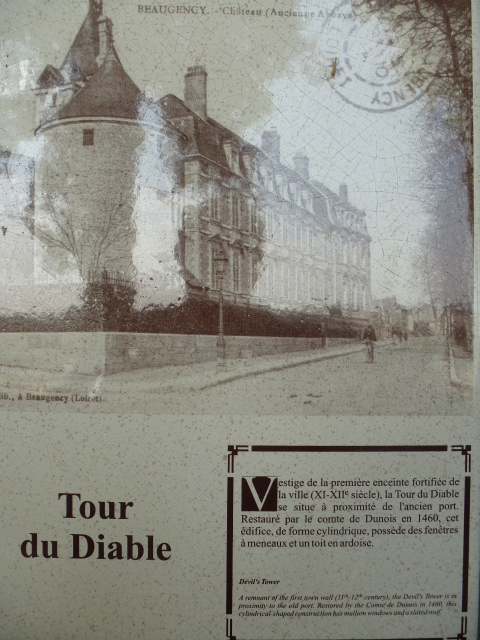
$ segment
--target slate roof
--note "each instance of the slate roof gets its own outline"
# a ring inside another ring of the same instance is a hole
[[[87,77],[93,75],[97,70],[96,59],[99,53],[99,45],[97,21],[102,13],[102,3],[90,0],[89,11],[76,36],[60,68],[62,71],[73,72],[78,68],[83,75]]]
[[[313,211],[325,223],[331,223],[327,201],[334,207],[340,203],[349,210],[360,213],[350,203],[342,202],[339,196],[317,182],[304,180],[297,172],[266,155],[264,151],[247,142],[210,117],[202,118],[188,107],[183,100],[171,94],[165,96],[145,110],[143,94],[123,68],[112,42],[102,65],[98,68],[99,41],[98,28],[98,19],[102,14],[102,0],[90,0],[89,11],[59,70],[48,64],[38,80],[39,88],[75,82],[81,87],[59,111],[55,118],[61,119],[89,117],[123,118],[133,120],[143,119],[147,115],[156,120],[158,116],[173,125],[182,143],[184,155],[201,155],[230,171],[230,165],[225,151],[227,142],[234,143],[240,151],[239,164],[240,173],[249,178],[241,155],[247,151],[253,151],[258,165],[269,164],[276,173],[282,173],[289,189],[292,183],[308,189],[313,197]],[[261,170],[255,180],[260,184],[264,183]],[[274,190],[279,189],[274,178]]]
[[[90,0],[89,11],[78,32],[61,66],[57,68],[50,64],[47,65],[38,78],[37,84],[39,88],[47,88],[51,86],[68,84],[72,82],[83,81],[94,74],[97,70],[97,57],[99,53],[99,42],[97,21],[102,13],[102,0]]]
[[[168,94],[159,100],[159,104],[165,119],[170,120],[184,118],[191,118],[191,128],[187,130],[181,128],[187,136],[189,141],[189,145],[185,152],[191,155],[198,154],[219,164],[229,170],[229,165],[225,153],[224,146],[224,142],[235,140],[242,149],[249,148],[254,148],[230,131],[211,118],[205,120],[200,117],[187,106],[184,101],[172,94]]]
[[[99,44],[98,20],[102,14],[102,0],[90,0],[88,13],[59,69],[47,64],[37,83],[40,88],[47,88],[53,85],[61,85],[75,83],[80,87],[68,102],[55,114],[55,118],[62,119],[80,117],[115,117],[131,119],[137,119],[141,92],[125,71],[111,41],[102,66],[98,67]]]
[[[213,119],[208,117],[204,120],[189,108],[184,101],[169,93],[158,101],[164,118],[174,126],[179,127],[178,119],[189,119],[179,128],[187,136],[188,142],[184,149],[185,155],[194,155],[198,154],[218,164],[230,171],[230,167],[225,152],[225,143],[231,141],[236,143],[242,152],[253,150],[257,163],[264,161],[271,162],[274,170],[283,173],[288,183],[303,183],[313,192],[313,206],[315,212],[325,224],[329,224],[325,194],[320,191],[314,183],[305,180],[294,170],[270,158],[260,149],[249,143]],[[240,172],[247,177],[247,172],[240,155]],[[259,184],[262,184],[262,178],[259,173],[258,178]]]
[[[79,117],[115,117],[133,119],[137,119],[141,92],[125,71],[112,47],[103,64],[98,70],[59,112],[58,117],[60,119]]]

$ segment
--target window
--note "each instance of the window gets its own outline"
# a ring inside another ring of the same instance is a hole
[[[46,97],[45,100],[44,106],[47,108],[53,108],[56,106],[57,102],[57,94],[52,92],[49,92]]]
[[[234,292],[240,292],[240,269],[241,265],[240,264],[241,258],[240,253],[234,251],[233,260],[233,288]]]
[[[254,201],[250,201],[249,208],[250,206],[251,233],[257,234],[258,232],[258,224],[257,213]],[[270,220],[270,236],[271,234],[271,217],[269,214]]]
[[[297,271],[296,296],[297,300],[300,301],[303,299],[303,283],[302,272],[299,267],[298,269],[297,267]]]
[[[285,300],[289,300],[289,280],[290,276],[289,267],[286,263],[283,266],[283,293]]]
[[[211,285],[214,290],[219,288],[218,277],[217,279],[215,265],[216,249],[212,247],[211,252]]]
[[[348,284],[346,283],[344,283],[343,292],[343,307],[346,308],[348,307]]]
[[[232,150],[231,157],[232,163],[232,167],[231,167],[233,171],[238,171],[239,157],[239,155],[237,151],[236,150]]]
[[[93,146],[94,144],[94,129],[84,129],[83,132],[83,146]]]
[[[273,265],[271,262],[268,266],[267,276],[268,280],[267,281],[267,285],[268,289],[267,294],[269,298],[273,299],[274,295],[274,270]]]
[[[363,249],[363,254],[362,265],[364,268],[368,267],[369,261],[369,254],[368,249],[369,248],[365,247]]]
[[[286,184],[285,183],[285,179],[283,174],[279,172],[280,173],[276,173],[276,182],[278,190],[278,192],[282,198],[285,198],[285,188]]]
[[[273,189],[273,174],[271,170],[267,169],[265,173],[264,180],[264,184],[266,189],[272,191]]]
[[[238,197],[237,195],[232,193],[231,198],[232,220],[232,226],[236,228],[240,228],[239,202]]]
[[[219,219],[219,195],[215,185],[212,184],[210,194],[210,212],[211,218],[218,221]]]
[[[314,298],[314,295],[315,281],[313,272],[310,272],[308,276],[308,289],[307,298],[309,302],[313,302]]]
[[[323,272],[317,271],[315,275],[314,293],[314,297],[316,302],[320,302],[325,299],[327,294],[326,289],[325,276]]]
[[[256,256],[252,256],[251,269],[251,286],[252,292],[254,288],[258,279],[258,260]]]
[[[313,209],[313,194],[310,192],[308,192],[306,196],[306,206],[311,212]]]
[[[251,169],[252,179],[258,181],[257,174],[257,159],[254,157],[252,157],[251,162]]]

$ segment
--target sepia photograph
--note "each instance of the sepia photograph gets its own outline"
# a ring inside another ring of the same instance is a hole
[[[479,593],[478,354],[478,255],[474,240],[478,110],[479,3],[460,0],[218,0],[139,3],[133,0],[2,0],[0,31],[0,567],[0,640],[473,640],[477,634]]]
[[[468,2],[374,2],[363,0],[301,4],[291,1],[234,6],[220,0],[207,5],[143,5],[115,0],[3,3],[0,142],[1,296],[0,375],[3,407],[26,410],[95,403],[95,410],[322,415],[469,415],[473,408],[473,135],[471,9]]]

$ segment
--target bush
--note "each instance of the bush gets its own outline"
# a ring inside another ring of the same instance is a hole
[[[191,297],[175,305],[164,307],[151,305],[139,312],[132,309],[133,295],[132,290],[118,291],[114,295],[108,286],[92,285],[85,293],[85,303],[83,307],[72,307],[66,313],[41,316],[22,314],[0,317],[0,330],[8,332],[92,331],[109,331],[143,333],[159,333],[213,335],[218,333],[219,308],[216,301]],[[359,320],[297,312],[283,312],[262,307],[238,306],[226,303],[224,307],[224,335],[280,337],[304,337],[357,338],[364,323]]]

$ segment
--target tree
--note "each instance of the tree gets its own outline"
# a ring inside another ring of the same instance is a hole
[[[104,270],[110,273],[123,272],[127,278],[131,271],[132,250],[135,240],[135,228],[127,200],[120,195],[115,202],[99,198],[97,211],[87,212],[71,205],[60,195],[44,194],[44,201],[47,205],[41,216],[35,219],[34,234],[44,248],[44,259],[53,263],[58,271],[76,270],[84,283],[99,277]]]
[[[95,208],[90,201],[87,209],[69,203],[65,195],[44,193],[42,211],[34,220],[33,234],[42,247],[42,264],[51,274],[70,274],[79,277],[83,286],[84,320],[89,330],[125,330],[135,297],[135,289],[132,284],[133,274],[133,262],[132,255],[136,237],[131,200],[120,192],[116,198],[97,198]]]
[[[466,213],[468,206],[466,189],[460,178],[464,170],[464,159],[461,145],[452,132],[445,127],[441,112],[437,111],[436,118],[431,114],[422,114],[422,128],[427,132],[424,137],[425,159],[425,167],[419,178],[424,197],[424,205],[430,213],[429,220],[423,232],[420,244],[420,250],[415,266],[417,274],[429,298],[435,318],[440,315],[443,308],[450,304],[461,305],[470,309],[473,301],[473,250],[469,225]]]
[[[463,150],[465,160],[464,179],[468,193],[469,226],[473,236],[474,211],[473,206],[473,105],[471,0],[352,0],[352,5],[360,15],[377,17],[387,30],[393,32],[398,48],[403,52],[397,62],[405,77],[421,76],[427,80],[428,87],[427,92],[432,111],[445,102],[448,109],[447,124]]]

